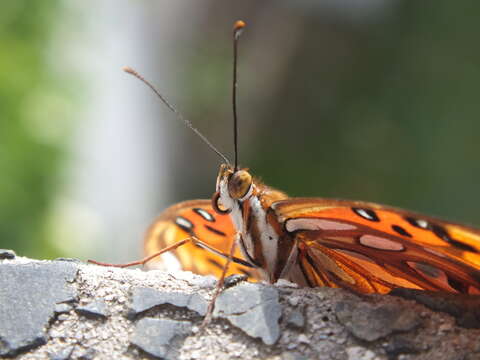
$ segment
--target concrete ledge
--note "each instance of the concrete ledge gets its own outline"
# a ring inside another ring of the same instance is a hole
[[[199,327],[215,285],[215,279],[184,272],[169,273],[158,271],[106,268],[68,260],[40,261],[17,257],[9,253],[3,257],[0,250],[0,357],[15,357],[19,359],[134,359],[142,358],[191,359],[274,359],[283,360],[320,359],[353,360],[408,359],[469,360],[480,359],[480,301],[474,297],[449,297],[400,290],[397,296],[359,296],[344,290],[327,288],[300,289],[285,281],[274,286],[242,282],[224,291],[216,304],[215,318],[206,330],[200,332]]]

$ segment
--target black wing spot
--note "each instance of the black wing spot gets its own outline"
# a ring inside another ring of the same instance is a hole
[[[439,238],[445,241],[450,242],[451,239],[446,230],[442,227],[438,225],[434,224],[430,226],[431,231]]]
[[[411,225],[418,228],[426,230],[429,228],[429,224],[426,220],[413,218],[411,217],[405,217],[405,220]]]
[[[452,288],[456,290],[460,293],[468,293],[468,286],[464,283],[450,276],[447,276],[448,282],[448,283]]]
[[[478,252],[478,250],[472,246],[470,245],[451,238],[447,231],[442,227],[439,225],[434,224],[430,226],[431,231],[436,235],[436,236],[452,245],[457,248],[464,251],[477,252]]]
[[[185,218],[181,216],[178,216],[175,220],[175,224],[185,231],[189,233],[192,233],[193,231],[194,225],[192,222]]]
[[[192,210],[197,214],[203,218],[205,220],[211,222],[215,222],[215,217],[210,213],[206,210],[199,208],[193,208]]]
[[[222,270],[223,270],[224,266],[219,262],[213,259],[209,258],[208,261],[210,264]]]
[[[208,225],[205,225],[205,228],[211,232],[212,232],[218,235],[222,236],[226,236],[226,233],[220,230],[214,228]]]
[[[412,236],[409,232],[402,227],[397,225],[392,225],[392,229],[399,234],[404,236],[409,237],[411,238]]]
[[[476,252],[478,252],[478,250],[472,246],[468,244],[460,242],[460,241],[454,239],[450,239],[449,243],[458,248],[465,251]]]
[[[352,207],[351,210],[359,216],[370,221],[377,222],[381,221],[375,211],[371,210],[372,209],[358,208]]]

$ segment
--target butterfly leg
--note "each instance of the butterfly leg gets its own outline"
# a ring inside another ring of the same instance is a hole
[[[123,268],[138,265],[143,265],[149,261],[162,254],[176,249],[190,242],[195,243],[210,251],[222,256],[227,260],[223,268],[222,274],[217,283],[214,294],[210,302],[204,319],[201,325],[201,329],[203,329],[208,325],[211,320],[216,300],[224,287],[226,274],[231,263],[232,262],[251,267],[253,267],[252,265],[244,260],[234,257],[237,241],[233,241],[228,254],[223,253],[203,242],[196,237],[192,236],[179,241],[155,253],[140,260],[128,263],[120,264],[116,264],[100,262],[93,260],[87,260],[91,263],[102,266],[110,266]]]
[[[123,268],[138,265],[144,265],[148,262],[164,253],[174,250],[190,242],[196,243],[204,248],[209,251],[219,255],[236,263],[239,264],[250,267],[254,267],[251,264],[239,258],[233,256],[233,253],[229,254],[225,254],[222,252],[212,247],[200,240],[194,236],[191,236],[175,243],[159,251],[140,260],[132,262],[120,264],[109,263],[92,260],[88,260],[89,263],[95,264],[101,266],[106,266]],[[235,247],[232,244],[233,252]]]
[[[213,313],[216,300],[220,294],[224,286],[225,277],[228,270],[228,268],[234,257],[233,256],[238,241],[233,241],[225,264],[223,269],[222,274],[217,283],[216,287],[215,292],[208,306],[206,315],[201,325],[201,329],[204,329],[208,325],[211,320]]]
[[[93,260],[88,260],[88,262],[94,264],[102,266],[118,267],[122,268],[129,267],[137,265],[142,265],[166,252],[171,251],[191,241],[196,242],[196,241],[201,242],[197,239],[194,239],[194,237],[190,237],[185,239],[184,239],[177,242],[172,245],[165,248],[155,253],[140,260],[132,262],[120,264],[116,264],[110,263],[100,262]]]

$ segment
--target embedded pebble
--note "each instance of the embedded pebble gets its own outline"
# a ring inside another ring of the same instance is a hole
[[[297,352],[286,352],[281,356],[281,360],[308,360],[308,357],[305,356]]]
[[[193,286],[197,286],[203,289],[211,289],[215,287],[217,283],[217,279],[213,276],[209,275],[210,276],[195,277],[189,280],[189,283]]]
[[[301,328],[303,327],[305,323],[305,319],[302,313],[298,310],[293,310],[288,316],[287,320],[287,324],[291,325],[295,327]]]
[[[64,321],[68,319],[68,315],[66,314],[61,314],[56,318],[60,321]]]
[[[46,343],[47,339],[46,329],[49,322],[54,316],[56,303],[74,301],[76,293],[69,283],[73,281],[77,273],[77,269],[74,264],[45,262],[46,263],[31,263],[20,264],[0,264],[0,356],[14,356],[19,353]]]
[[[288,298],[288,300],[289,304],[293,306],[297,306],[300,300],[300,298],[295,296],[292,296]]]
[[[261,338],[264,343],[268,345],[274,344],[280,336],[279,319],[281,315],[281,307],[279,301],[278,289],[272,287],[249,283],[242,283],[234,287],[226,290],[220,294],[215,304],[214,316],[227,319],[233,325],[239,328],[252,337],[256,337]]]
[[[179,307],[185,308],[194,311],[203,316],[205,315],[208,307],[208,302],[198,294],[193,294],[178,292],[169,292],[161,291],[146,287],[138,287],[133,289],[132,294],[132,299],[130,307],[130,317],[131,317],[157,306],[165,304],[170,304]]]
[[[69,346],[55,353],[51,354],[49,354],[49,359],[52,360],[69,360],[74,350],[74,348],[73,346]]]
[[[279,287],[294,288],[299,288],[298,284],[291,282],[285,279],[279,279],[275,284],[275,286]]]
[[[166,319],[144,318],[137,322],[131,341],[131,343],[147,353],[155,357],[167,359],[177,359],[175,348],[172,343],[179,338],[187,336],[191,331],[191,323],[187,321],[178,321]]]
[[[391,292],[392,295],[401,297],[405,299],[411,299],[426,306],[430,309],[447,313],[456,319],[457,324],[462,327],[480,329],[480,296],[474,296],[466,294],[453,294],[449,293],[420,291],[421,290],[397,288]],[[429,317],[427,313],[421,315],[427,317]]]
[[[308,337],[304,334],[300,334],[297,339],[299,341],[297,342],[308,344],[310,341]]]
[[[87,304],[76,307],[75,311],[78,313],[87,317],[94,318],[105,318],[109,316],[108,308],[105,302],[101,300],[95,300]]]
[[[54,312],[57,314],[67,313],[73,309],[73,306],[67,303],[57,303],[54,308]]]
[[[445,323],[440,325],[439,324],[438,331],[439,333],[443,333],[452,330],[453,326],[453,325],[449,323]]]
[[[355,336],[360,339],[368,341],[374,341],[397,331],[407,331],[411,330],[419,325],[420,321],[417,314],[406,307],[394,304],[375,304],[350,300],[346,300],[338,302],[335,308],[337,319]]]
[[[91,360],[95,358],[96,354],[96,353],[95,349],[89,348],[91,349],[86,349],[83,353],[79,354],[78,359],[81,360]]]
[[[377,358],[376,354],[372,351],[358,346],[353,346],[346,349],[347,357],[348,355],[348,360],[373,360],[377,359]]]

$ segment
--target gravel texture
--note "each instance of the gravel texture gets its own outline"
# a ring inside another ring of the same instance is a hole
[[[19,359],[241,359],[296,360],[312,359],[355,360],[480,360],[480,330],[477,325],[480,302],[476,297],[448,297],[422,293],[401,292],[394,296],[360,296],[344,290],[327,288],[303,289],[284,281],[275,285],[255,284],[240,281],[224,291],[217,300],[214,319],[207,328],[201,330],[200,325],[214,290],[215,282],[211,277],[200,277],[187,272],[168,273],[156,270],[147,272],[137,269],[106,268],[70,260],[38,261],[16,256],[0,260],[0,357],[15,357]]]

